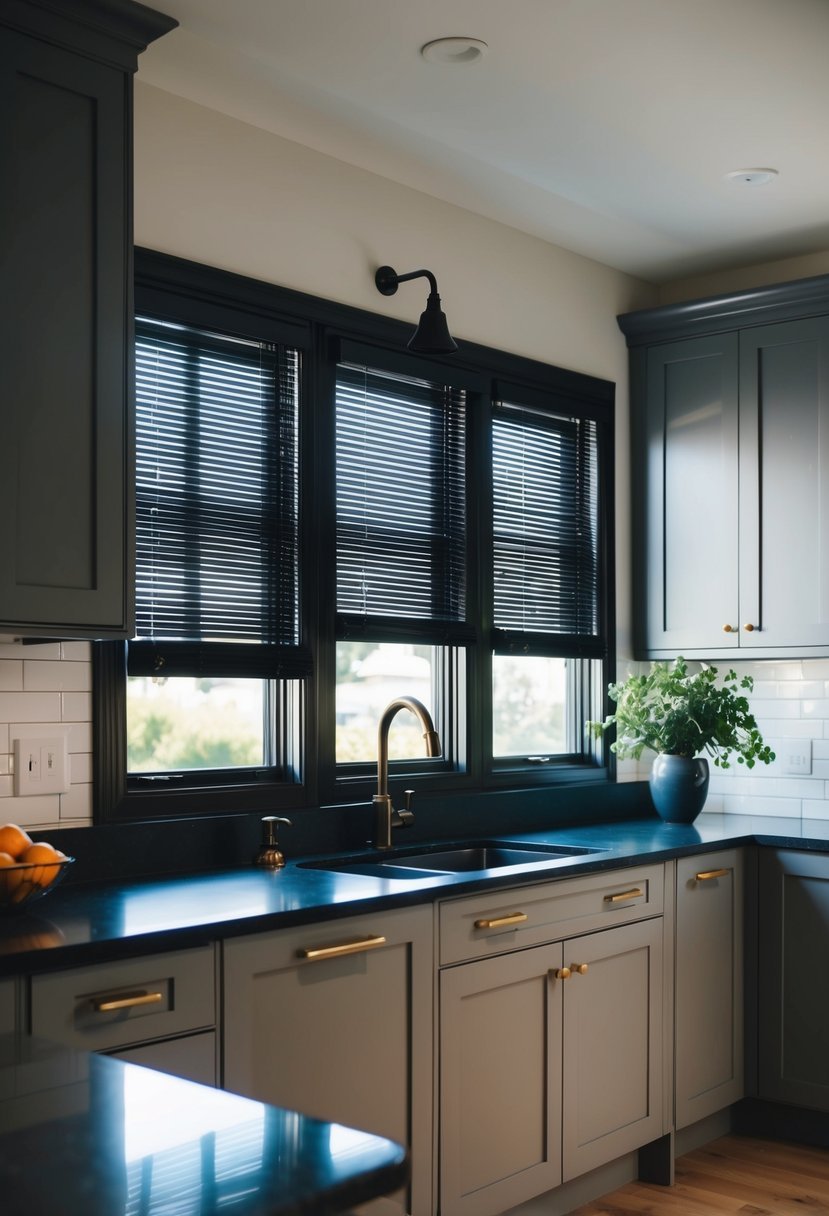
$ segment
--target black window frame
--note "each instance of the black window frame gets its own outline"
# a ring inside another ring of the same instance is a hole
[[[135,250],[137,305],[144,314],[182,318],[215,332],[246,314],[259,333],[265,330],[304,352],[300,401],[300,641],[310,654],[314,675],[304,680],[285,717],[284,741],[302,778],[260,769],[187,776],[185,780],[128,781],[126,769],[126,671],[124,642],[95,643],[93,664],[95,821],[101,822],[308,808],[364,802],[375,792],[375,764],[337,766],[334,759],[336,614],[333,554],[335,521],[334,385],[336,365],[344,350],[373,352],[388,369],[445,371],[448,383],[464,379],[469,395],[466,442],[468,483],[476,492],[467,496],[467,617],[472,626],[460,640],[446,636],[439,681],[450,731],[444,759],[393,763],[389,774],[413,779],[421,793],[503,791],[506,807],[524,791],[547,786],[602,783],[616,778],[612,754],[585,743],[583,751],[544,764],[493,761],[491,741],[492,684],[491,505],[491,410],[505,383],[531,401],[543,400],[551,408],[594,418],[599,432],[599,477],[598,611],[601,645],[592,651],[600,661],[602,690],[615,677],[614,556],[614,387],[613,383],[465,341],[455,355],[421,360],[405,351],[412,327],[386,317],[152,251]],[[378,638],[366,631],[366,640],[418,641],[417,630],[398,630],[392,625]],[[596,713],[609,709],[604,696]]]

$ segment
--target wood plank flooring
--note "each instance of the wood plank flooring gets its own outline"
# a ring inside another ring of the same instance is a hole
[[[600,1200],[576,1209],[570,1216],[757,1216],[829,1216],[829,1151],[821,1149],[730,1135],[676,1160],[676,1186],[668,1188],[637,1182],[630,1183]]]

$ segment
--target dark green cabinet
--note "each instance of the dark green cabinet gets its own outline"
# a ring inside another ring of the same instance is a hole
[[[131,320],[131,94],[137,53],[176,22],[126,0],[66,0],[34,4],[10,0],[0,12],[0,228],[4,234],[0,273],[0,355],[3,438],[0,455],[0,633],[62,637],[127,637],[132,633]]]
[[[761,849],[759,863],[759,965],[758,970],[759,1098],[829,1112],[829,988],[829,855],[785,850]]]
[[[829,521],[829,281],[821,277],[825,298],[816,297],[815,281],[809,279],[808,307],[828,314],[795,318],[801,284],[731,298],[619,318],[631,346],[634,520],[635,647],[638,656],[800,657],[829,655],[829,564],[821,540]]]

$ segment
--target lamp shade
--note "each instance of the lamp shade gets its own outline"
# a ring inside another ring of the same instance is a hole
[[[426,309],[421,315],[418,326],[407,345],[408,349],[416,353],[431,354],[446,354],[455,352],[459,348],[449,333],[446,317],[441,308],[440,296],[433,290],[428,296]]]

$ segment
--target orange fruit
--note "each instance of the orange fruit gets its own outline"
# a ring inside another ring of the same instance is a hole
[[[15,858],[5,851],[0,851],[0,904],[7,901],[17,902],[20,897],[17,893],[24,881],[26,885],[23,894],[27,893],[31,885],[29,881],[32,871],[19,868],[19,864]]]
[[[10,855],[15,859],[19,859],[22,853],[32,845],[32,841],[29,835],[16,824],[8,823],[0,827],[0,851]]]
[[[32,866],[31,881],[43,887],[48,886],[57,877],[59,863],[64,859],[64,855],[46,842],[38,842],[30,845],[19,858],[20,862]]]

